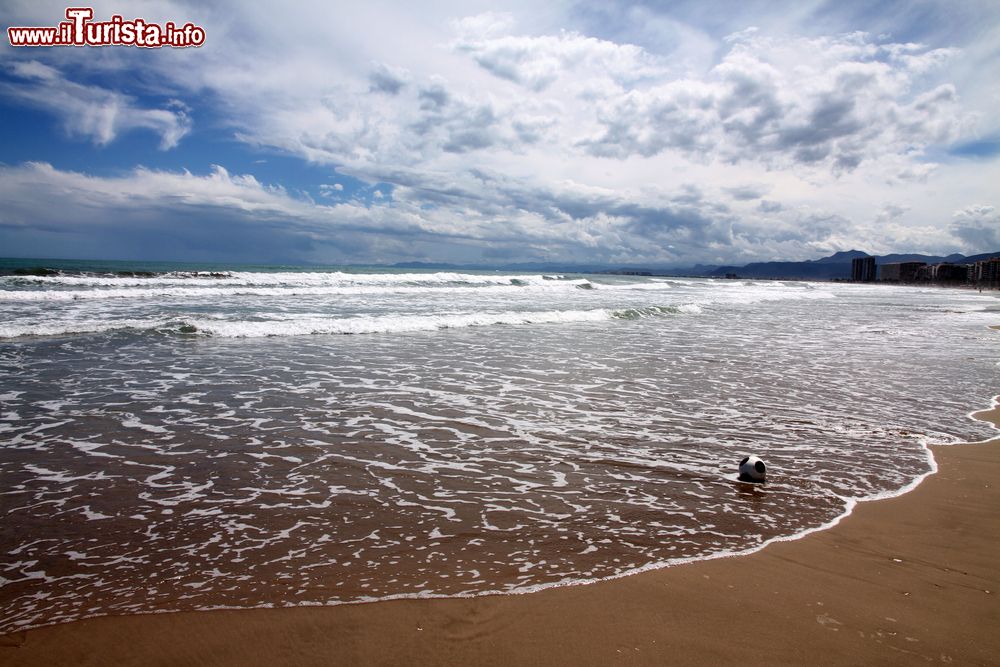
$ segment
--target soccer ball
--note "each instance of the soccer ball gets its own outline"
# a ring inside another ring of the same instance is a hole
[[[766,465],[760,458],[755,455],[751,455],[742,459],[739,465],[739,478],[744,481],[762,482],[766,480]]]

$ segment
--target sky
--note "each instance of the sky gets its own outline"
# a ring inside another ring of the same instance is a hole
[[[59,258],[339,264],[415,261],[491,264],[538,262],[679,266],[815,259],[850,248],[873,253],[975,254],[1000,249],[1000,4],[993,0],[833,1],[463,2],[96,2],[93,20],[122,17],[203,26],[207,38],[201,48],[147,49],[126,46],[13,48],[6,39],[8,26],[53,26],[65,19],[65,3],[0,0],[0,256]]]

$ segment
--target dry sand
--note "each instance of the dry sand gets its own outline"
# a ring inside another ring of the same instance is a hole
[[[0,637],[0,663],[12,665],[253,665],[257,664],[444,665],[766,664],[1000,664],[1000,441],[933,449],[941,470],[904,497],[862,504],[836,527],[795,541],[774,544],[755,554],[684,565],[607,582],[548,590],[530,595],[420,601],[406,600],[334,607],[182,613],[95,619]],[[1000,407],[978,414],[998,422]]]

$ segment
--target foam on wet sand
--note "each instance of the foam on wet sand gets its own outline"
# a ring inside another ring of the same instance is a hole
[[[584,586],[570,586],[524,595],[426,600],[395,600],[369,604],[105,617],[11,634],[1,638],[0,661],[12,665],[89,664],[325,664],[433,664],[437,665],[564,664],[825,664],[994,663],[1000,647],[996,629],[1000,616],[1000,562],[996,557],[996,538],[1000,530],[1000,439],[982,443],[932,447],[939,469],[909,494],[861,504],[834,528],[793,541],[775,543],[752,555],[697,562]],[[974,415],[1000,425],[1000,404]]]

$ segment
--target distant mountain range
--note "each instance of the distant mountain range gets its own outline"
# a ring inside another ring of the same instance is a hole
[[[706,275],[713,276],[722,276],[733,274],[746,278],[782,278],[789,279],[798,278],[823,280],[850,279],[852,259],[872,256],[867,253],[856,250],[838,252],[828,257],[810,261],[794,262],[770,262],[752,263],[742,266],[724,266],[715,268]],[[937,256],[917,254],[892,254],[875,257],[877,265],[901,262],[923,262],[928,264],[945,263],[967,264],[1000,255],[1000,251],[970,256],[955,254],[944,256]]]
[[[679,268],[656,266],[610,266],[606,264],[577,264],[544,262],[516,263],[489,266],[483,265],[413,262],[393,264],[393,268],[443,270],[494,270],[518,272],[597,273],[645,273],[664,276],[698,276],[719,277],[734,273],[742,278],[765,278],[826,280],[849,279],[851,275],[851,263],[854,258],[872,256],[860,250],[839,251],[830,256],[815,260],[759,262],[738,266],[696,265],[692,267]],[[899,262],[954,263],[972,263],[1000,255],[1000,251],[969,256],[955,254],[940,256],[916,254],[890,254],[882,256],[875,256],[877,265]]]

